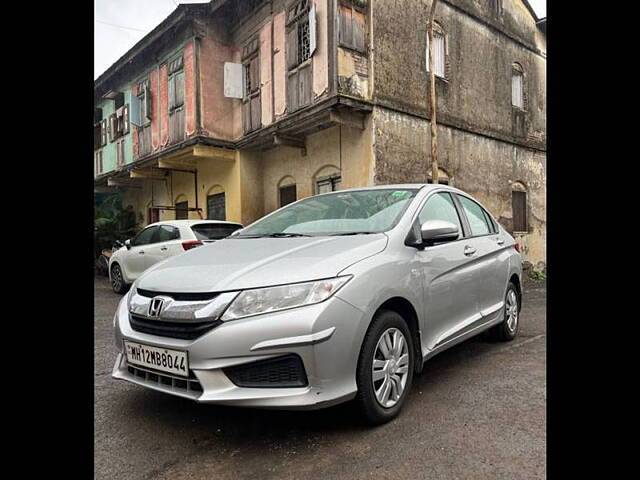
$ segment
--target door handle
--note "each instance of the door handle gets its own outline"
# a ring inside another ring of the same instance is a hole
[[[471,256],[475,254],[477,250],[473,247],[469,246],[465,246],[464,251],[464,255],[469,256]]]
[[[504,239],[500,238],[498,238],[496,242],[499,245],[503,245],[505,243]]]
[[[139,254],[141,255],[145,253],[145,252],[141,250],[140,252],[139,250]]]
[[[165,251],[169,248],[165,247],[161,247],[160,249],[161,251]]]

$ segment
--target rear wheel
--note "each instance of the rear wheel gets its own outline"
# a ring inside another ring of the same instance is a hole
[[[358,391],[356,402],[359,406],[363,417],[366,422],[373,425],[380,424],[390,421],[398,415],[405,401],[412,384],[414,368],[414,350],[411,341],[411,334],[405,321],[399,314],[393,311],[382,310],[375,315],[371,325],[365,337],[360,355],[356,376]]]
[[[518,330],[519,324],[520,300],[520,296],[514,284],[510,281],[505,296],[505,304],[503,308],[503,312],[504,318],[502,322],[489,330],[489,335],[494,339],[500,341],[510,341],[515,338]]]
[[[125,282],[122,273],[120,265],[116,263],[111,266],[111,280],[112,288],[115,293],[122,294],[126,292],[129,286]]]

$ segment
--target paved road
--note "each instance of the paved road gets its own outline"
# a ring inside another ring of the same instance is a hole
[[[472,339],[433,358],[417,378],[401,416],[389,424],[371,430],[358,425],[349,404],[314,412],[286,412],[243,409],[202,405],[111,379],[110,374],[115,358],[111,320],[120,296],[111,292],[105,279],[95,279],[95,475],[96,479],[296,479],[305,478],[342,479],[542,479],[546,477],[546,356],[545,313],[546,291],[543,284],[528,284],[519,335],[515,341],[507,344]]]

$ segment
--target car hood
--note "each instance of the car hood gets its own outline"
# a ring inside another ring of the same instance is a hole
[[[327,237],[257,238],[235,238],[225,239],[193,249],[155,265],[145,272],[137,282],[137,288],[166,292],[208,292],[246,289],[334,277],[347,267],[363,259],[381,252],[387,246],[388,236],[381,234]]]

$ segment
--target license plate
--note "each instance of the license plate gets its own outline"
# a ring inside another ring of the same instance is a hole
[[[150,346],[124,340],[124,345],[128,363],[177,375],[187,377],[189,376],[188,358],[186,352],[167,349]]]

